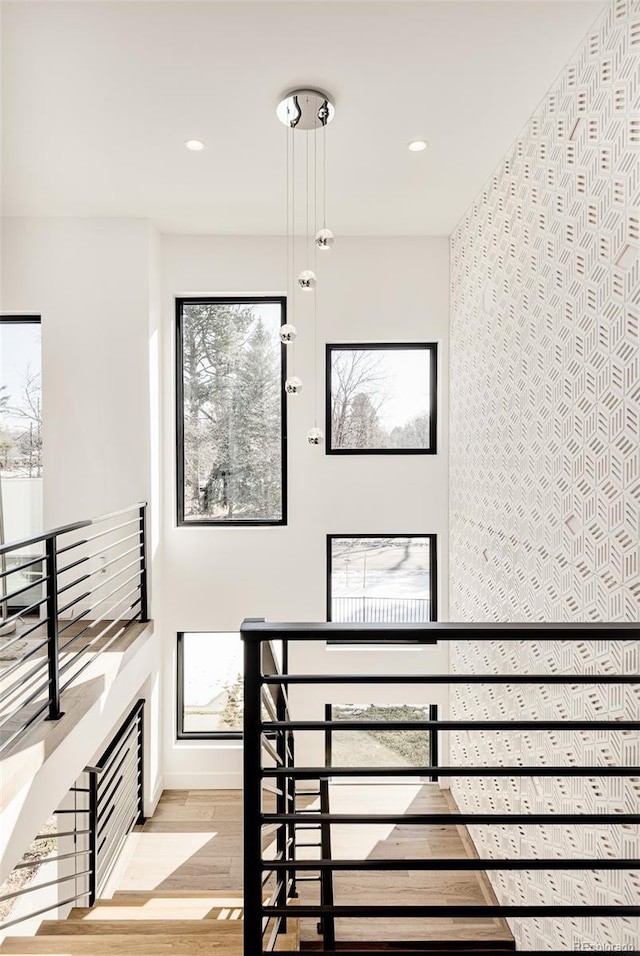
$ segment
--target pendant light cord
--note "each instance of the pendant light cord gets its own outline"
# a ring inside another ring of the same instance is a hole
[[[318,335],[317,331],[318,321],[318,304],[319,284],[315,287],[314,304],[314,348],[313,371],[314,411],[314,427],[318,428],[318,374]],[[317,160],[318,156],[317,147],[317,129],[314,129],[314,206],[313,229],[313,267],[315,273],[317,268],[317,254],[318,248],[315,239],[317,228]]]

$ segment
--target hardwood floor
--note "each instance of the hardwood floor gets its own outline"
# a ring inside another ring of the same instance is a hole
[[[153,818],[134,831],[124,858],[107,889],[108,898],[102,899],[91,909],[75,908],[66,921],[45,921],[34,938],[7,937],[0,950],[13,956],[89,956],[161,956],[165,954],[242,956],[242,797],[239,791],[165,791]],[[495,901],[484,873],[402,872],[388,873],[338,873],[335,878],[335,903],[382,902],[423,903],[443,905],[442,919],[394,921],[392,928],[381,920],[336,920],[336,935],[340,943],[357,946],[365,941],[380,941],[380,949],[391,938],[436,949],[440,941],[448,950],[514,949],[512,937],[504,921],[489,919],[447,919],[446,906],[451,903],[483,905]],[[332,836],[334,857],[381,859],[387,857],[471,857],[474,853],[465,827],[418,827],[409,824],[400,826],[334,825]],[[456,812],[449,795],[434,785],[337,785],[331,787],[332,811],[409,812]],[[289,936],[279,941],[278,950],[317,949],[320,940],[313,920],[289,921]],[[317,884],[300,884],[300,902],[318,902]],[[299,849],[299,857],[312,859],[319,853],[313,848]],[[303,831],[307,842],[312,831]]]
[[[227,891],[242,892],[242,803],[239,791],[165,791],[155,816],[144,825],[132,857],[118,884],[121,890],[169,893],[173,890]],[[391,928],[381,920],[338,920],[335,928],[340,941],[358,941],[375,939],[492,941],[511,946],[513,938],[504,920],[477,918],[473,920],[447,919],[443,908],[448,904],[487,904],[496,902],[484,872],[414,872],[403,871],[392,873],[335,874],[335,903],[381,902],[424,903],[443,906],[442,920],[414,920],[395,923]],[[462,858],[474,856],[473,845],[465,827],[439,827],[350,825],[333,827],[332,840],[334,857],[364,858],[409,857],[413,856]],[[331,786],[331,809],[335,812],[456,812],[448,791],[442,791],[435,785],[339,785]],[[319,903],[317,884],[300,884],[300,902]],[[315,921],[302,920],[301,937],[305,944],[318,942]],[[317,859],[319,851],[300,848],[299,859]],[[316,806],[309,797],[307,808]],[[194,840],[191,853],[187,841]]]

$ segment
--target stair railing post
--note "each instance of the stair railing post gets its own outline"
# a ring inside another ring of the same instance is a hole
[[[59,720],[63,715],[60,706],[59,636],[58,627],[58,591],[57,568],[57,537],[53,535],[45,540],[45,556],[47,599],[46,603],[47,613],[47,646],[48,668],[48,689],[49,707],[47,720]]]
[[[146,538],[146,505],[142,504],[139,510],[140,522],[140,618],[141,622],[145,623],[149,621],[148,593],[148,580]]]
[[[89,822],[88,826],[89,830],[89,874],[88,878],[89,882],[89,908],[95,905],[97,893],[97,867],[98,863],[97,854],[97,843],[98,773],[96,770],[87,770],[89,777]]]
[[[244,956],[262,956],[262,860],[261,819],[262,813],[261,756],[261,642],[257,636],[244,637],[244,718],[243,749],[244,781],[243,785],[244,809]]]

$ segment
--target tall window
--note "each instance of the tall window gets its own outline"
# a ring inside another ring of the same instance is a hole
[[[43,473],[42,448],[41,328],[40,318],[35,316],[1,316],[0,321],[0,544],[25,538],[42,530]],[[0,558],[0,616],[32,606],[42,595],[42,584],[28,588],[29,583],[43,577],[40,563],[11,573],[12,566],[21,566],[39,553],[28,548]],[[1,599],[6,595],[11,596],[7,607]]]
[[[178,739],[205,739],[238,738],[242,737],[243,711],[243,649],[239,633],[184,632],[178,634],[177,701]]]
[[[183,524],[286,524],[286,404],[284,398],[284,347],[280,344],[279,329],[286,320],[284,298],[220,298],[178,299],[177,304],[177,463],[178,523]]]
[[[436,535],[329,535],[327,540],[328,594],[327,617],[329,621],[376,623],[424,623],[437,620],[436,594]]]

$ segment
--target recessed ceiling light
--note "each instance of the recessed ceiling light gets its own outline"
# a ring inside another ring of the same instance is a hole
[[[408,149],[414,152],[418,152],[422,151],[426,149],[428,144],[425,140],[416,140],[408,143]]]
[[[203,141],[195,139],[190,139],[185,142],[186,148],[192,151],[201,151],[205,149],[205,144]]]

